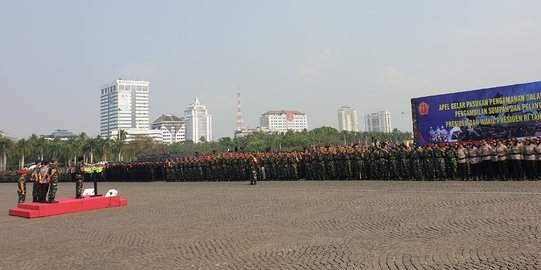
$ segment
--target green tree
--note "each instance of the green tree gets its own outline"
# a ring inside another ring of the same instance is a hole
[[[16,146],[17,152],[19,156],[19,169],[23,169],[25,164],[25,158],[31,151],[31,145],[29,141],[23,138],[18,141],[17,140]]]
[[[7,159],[8,153],[12,148],[14,144],[14,142],[9,138],[2,136],[0,136],[0,171],[3,171],[7,169]]]
[[[46,146],[47,148],[47,156],[51,159],[57,159],[60,157],[62,149],[62,145],[65,144],[57,137],[56,136],[53,140],[48,142]]]
[[[254,139],[247,144],[246,150],[251,152],[258,151],[264,151],[266,148],[266,142],[260,139]]]
[[[88,158],[88,162],[93,163],[94,161],[94,154],[100,142],[100,138],[99,136],[95,138],[89,138],[86,140],[85,141],[83,145],[83,149],[85,158],[86,161],[86,154],[88,154],[89,160]]]

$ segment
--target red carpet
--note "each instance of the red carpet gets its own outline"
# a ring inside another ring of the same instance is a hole
[[[36,203],[23,203],[18,205],[18,208],[9,209],[9,215],[30,218],[35,218],[70,213],[113,207],[129,205],[127,199],[122,199],[118,196],[106,197],[103,196],[95,197],[88,196],[83,199],[67,198],[60,198],[56,200],[60,202],[56,204]]]

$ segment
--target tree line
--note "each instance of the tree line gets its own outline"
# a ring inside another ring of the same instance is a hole
[[[65,141],[59,138],[45,139],[34,134],[28,138],[14,140],[7,137],[0,137],[0,171],[11,169],[21,169],[28,163],[37,160],[48,160],[57,159],[62,163],[70,165],[76,162],[77,157],[83,157],[85,162],[94,163],[100,161],[127,162],[135,160],[144,155],[169,154],[175,154],[185,156],[190,156],[196,153],[201,154],[223,153],[229,151],[298,151],[310,146],[346,146],[357,144],[362,146],[370,144],[373,138],[393,144],[399,144],[412,139],[412,134],[408,132],[402,132],[396,129],[389,133],[371,132],[361,132],[339,131],[331,127],[321,127],[308,131],[296,132],[290,131],[283,133],[269,133],[255,132],[242,137],[224,137],[214,141],[206,142],[203,137],[200,143],[185,141],[169,145],[156,142],[145,136],[139,136],[130,141],[126,141],[126,132],[121,131],[118,137],[106,138],[98,136],[90,137],[83,132],[76,137]]]

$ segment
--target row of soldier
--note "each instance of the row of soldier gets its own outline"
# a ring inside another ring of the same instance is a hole
[[[275,152],[231,153],[189,157],[163,162],[150,162],[107,165],[104,171],[105,178],[111,180],[140,181],[225,181],[248,180],[296,180],[300,179],[315,180],[446,180],[450,179],[473,180],[520,180],[524,179],[535,180],[539,178],[541,171],[541,146],[538,139],[521,141],[516,140],[487,142],[483,141],[478,145],[469,143],[452,145],[413,147],[402,145],[393,147],[389,144],[366,147],[332,147],[310,148],[300,152]]]

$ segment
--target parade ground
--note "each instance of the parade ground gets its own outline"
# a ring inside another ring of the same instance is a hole
[[[148,182],[140,183],[100,183],[99,190],[104,192],[111,188],[119,189],[119,195],[129,200],[129,206],[32,219],[8,216],[8,209],[17,206],[16,184],[0,184],[0,269],[365,269],[541,269],[541,182],[457,182],[335,181],[303,181],[289,182],[273,181],[251,186],[246,182],[207,182],[185,183]],[[57,197],[73,196],[74,183],[60,183]],[[92,186],[85,182],[85,188]]]

